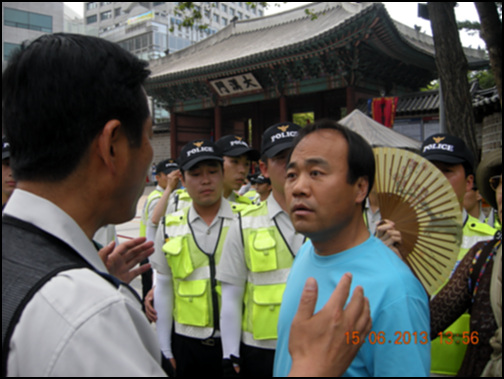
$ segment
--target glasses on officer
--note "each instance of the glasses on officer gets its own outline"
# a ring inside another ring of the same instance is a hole
[[[493,190],[496,191],[497,191],[498,188],[502,186],[502,175],[495,175],[497,176],[492,176],[489,180],[490,185]]]

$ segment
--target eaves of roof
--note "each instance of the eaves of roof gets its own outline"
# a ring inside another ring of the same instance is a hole
[[[429,38],[420,37],[416,39],[404,34],[405,27],[391,20],[382,3],[336,3],[316,3],[312,5],[319,14],[317,21],[312,21],[304,13],[304,7],[290,15],[275,19],[262,18],[254,20],[240,21],[235,25],[231,25],[205,40],[178,52],[154,64],[148,87],[157,87],[169,81],[171,85],[191,81],[221,77],[225,74],[235,74],[268,66],[279,61],[289,61],[320,54],[327,50],[345,46],[349,41],[349,37],[352,33],[351,27],[358,24],[359,20],[367,23],[368,32],[373,36],[367,42],[385,50],[391,55],[402,59],[409,55],[408,63],[424,67],[427,63],[434,70],[433,46],[429,46]],[[374,33],[379,35],[373,35],[371,28],[375,28]],[[361,37],[364,39],[370,35]]]

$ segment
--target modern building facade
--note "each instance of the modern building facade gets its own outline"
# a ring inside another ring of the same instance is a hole
[[[63,2],[2,2],[2,69],[4,69],[7,61],[14,50],[20,46],[23,41],[35,39],[44,34],[49,33],[62,32],[64,29],[64,6]]]
[[[202,17],[201,21],[192,27],[183,26],[184,17],[193,11],[188,10],[186,14],[175,14],[175,8],[178,2],[85,2],[84,13],[85,24],[89,27],[97,28],[99,36],[119,44],[142,59],[149,60],[160,58],[198,42],[215,33],[235,20],[242,20],[263,16],[263,7],[259,5],[253,8],[245,2],[194,2],[195,9],[201,13]],[[203,24],[206,28],[200,29]]]
[[[245,2],[194,2],[195,9],[201,13],[202,19],[192,27],[183,26],[184,17],[193,13],[188,9],[185,14],[175,14],[175,8],[178,2],[85,2],[84,7],[84,22],[88,30],[92,29],[98,31],[98,36],[118,44],[142,59],[152,61],[174,53],[215,34],[220,30],[237,21],[253,19],[264,15],[264,10],[262,6],[253,7]],[[170,114],[162,102],[154,99],[151,107],[155,124],[155,131],[165,130],[170,121]],[[154,162],[170,157],[170,136],[166,133],[156,133],[154,140]]]

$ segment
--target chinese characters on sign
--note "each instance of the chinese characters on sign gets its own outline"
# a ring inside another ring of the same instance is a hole
[[[217,93],[221,96],[226,96],[235,94],[244,93],[260,89],[262,89],[261,85],[258,82],[255,78],[253,74],[247,73],[248,74],[243,74],[211,81],[210,83]]]

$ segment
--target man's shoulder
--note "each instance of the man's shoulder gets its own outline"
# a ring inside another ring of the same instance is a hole
[[[91,308],[103,308],[119,302],[131,302],[140,306],[138,301],[126,286],[120,285],[117,286],[107,280],[98,273],[88,268],[79,268],[60,272],[44,285],[40,290],[41,295],[51,307],[63,317],[69,321],[80,318],[82,318],[82,314],[89,312]]]
[[[464,226],[463,233],[466,234],[474,234],[482,236],[488,236],[493,237],[498,230],[489,225],[470,215],[468,215],[468,219]]]
[[[76,360],[87,347],[90,359],[101,354],[103,361],[97,361],[96,367],[89,367],[89,374],[108,372],[108,354],[143,354],[148,346],[135,346],[134,342],[142,332],[141,338],[155,346],[155,338],[149,334],[149,327],[141,311],[141,306],[128,289],[114,286],[97,273],[87,268],[80,268],[60,272],[45,284],[26,305],[12,338],[11,345],[16,347],[9,356],[9,370],[27,375],[37,373],[41,376],[75,372],[82,364]],[[26,356],[30,357],[30,367],[23,367]],[[129,331],[120,338],[119,330]],[[118,373],[121,366],[112,364]],[[33,341],[39,341],[35,348]],[[122,347],[117,343],[123,340]]]
[[[244,208],[240,213],[242,217],[254,217],[254,216],[267,214],[267,203],[266,201],[258,204],[251,204]]]
[[[187,208],[185,208],[169,214],[165,216],[165,225],[168,226],[174,226],[187,223]]]
[[[397,255],[380,240],[372,235],[367,242],[370,243],[362,246],[366,248],[369,254],[369,258],[366,263],[370,269],[374,270],[375,276],[379,280],[383,287],[388,286],[396,290],[392,292],[401,292],[403,289],[407,291],[411,290],[411,285],[423,294],[423,288],[419,281],[405,262],[400,259]]]

